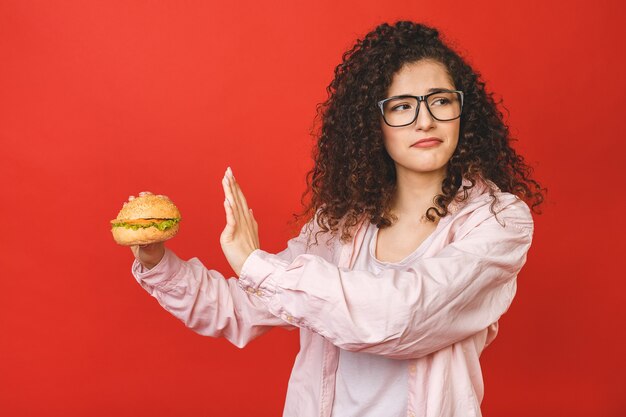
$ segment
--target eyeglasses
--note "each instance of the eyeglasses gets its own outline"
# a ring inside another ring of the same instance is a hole
[[[377,103],[386,124],[392,127],[400,127],[410,125],[417,119],[422,102],[424,102],[429,113],[436,121],[447,121],[454,120],[460,117],[463,105],[463,92],[456,90],[439,90],[422,96],[417,96],[405,95],[395,96],[382,100]]]

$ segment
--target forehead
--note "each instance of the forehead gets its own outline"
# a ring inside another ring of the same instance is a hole
[[[454,84],[444,65],[436,61],[428,60],[421,60],[416,62],[406,64],[401,67],[399,71],[395,73],[388,91],[389,96],[406,94],[415,95],[422,95],[427,94],[429,89],[436,88],[440,88],[455,89]]]

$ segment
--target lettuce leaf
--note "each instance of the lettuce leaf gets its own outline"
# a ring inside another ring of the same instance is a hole
[[[172,227],[182,220],[179,218],[175,218],[173,219],[160,220],[149,223],[141,224],[128,223],[121,221],[122,222],[113,223],[111,227],[122,227],[134,230],[137,230],[142,228],[157,227],[160,231],[164,231]]]

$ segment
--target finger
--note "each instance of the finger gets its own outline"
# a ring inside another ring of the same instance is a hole
[[[233,213],[232,208],[229,203],[228,200],[224,200],[224,207],[226,215],[226,224],[223,232],[221,237],[227,239],[227,243],[228,242],[233,239],[236,227],[236,221]]]
[[[250,229],[253,227],[248,205],[244,195],[229,166],[228,171],[230,174],[230,178],[232,185],[232,190],[240,215],[241,223],[245,222],[246,226]]]
[[[237,224],[243,221],[240,216],[239,212],[236,208],[234,201],[234,197],[232,194],[231,186],[229,183],[229,176],[226,174],[222,181],[224,187],[225,197],[226,197],[224,202],[225,206],[226,220],[226,225],[222,235],[229,239],[233,239],[236,232]]]
[[[227,169],[226,175],[229,180],[231,192],[233,195],[236,206],[236,209],[238,213],[238,224],[244,227],[243,230],[257,247],[259,246],[258,239],[258,233],[254,226],[254,221],[251,215],[244,195],[232,172],[232,170],[229,166]]]
[[[227,173],[227,179],[229,186],[230,194],[232,197],[231,204],[237,217],[240,221],[240,223],[245,221],[246,214],[243,209],[242,205],[237,193],[236,182],[231,170],[228,166]]]
[[[229,178],[226,174],[222,180],[222,183],[226,202],[228,203],[235,220],[239,219],[240,217],[239,211],[236,208],[236,202],[232,190]]]
[[[238,183],[235,184],[237,194],[239,198],[240,203],[245,214],[244,218],[248,226],[248,230],[250,234],[257,243],[258,246],[258,241],[257,230],[255,226],[256,221],[255,220],[251,208],[249,208],[245,196]]]
[[[251,223],[256,233],[257,231],[258,233],[258,224],[254,216],[253,210],[251,209],[249,209],[250,219],[251,219]]]
[[[156,250],[158,245],[157,243],[151,243],[147,244],[143,244],[139,245],[140,248],[147,253],[148,253],[152,252]]]
[[[258,226],[257,223],[257,222],[254,216],[253,210],[251,208],[249,209],[251,220],[252,218],[253,225]]]
[[[236,219],[234,215],[233,210],[228,200],[224,201],[226,217],[227,225],[233,227],[236,225]]]
[[[258,229],[258,224],[255,218],[254,219],[254,214],[252,209],[249,209],[251,221],[252,221],[253,231],[253,237],[257,248],[260,247]]]
[[[234,183],[234,189],[236,197],[237,199],[238,197],[238,202],[241,204],[242,210],[244,213],[248,214],[249,209],[245,195],[244,195],[240,185],[239,184],[233,177]]]

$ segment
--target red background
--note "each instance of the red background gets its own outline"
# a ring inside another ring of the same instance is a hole
[[[0,1],[0,139],[1,143],[0,358],[0,415],[9,416],[280,416],[288,378],[298,346],[297,333],[275,330],[241,350],[224,341],[198,336],[164,311],[130,276],[131,252],[113,243],[108,225],[128,195],[144,190],[170,195],[184,214],[181,232],[169,245],[183,258],[199,257],[207,266],[231,275],[217,242],[224,223],[220,180],[226,166],[232,166],[259,220],[263,249],[280,251],[293,232],[287,221],[298,208],[313,142],[310,133],[317,103],[325,100],[325,91],[343,51],[379,22],[412,19],[438,26],[484,77],[489,88],[504,100],[517,147],[536,168],[536,177],[550,189],[544,215],[536,217],[535,241],[519,280],[518,298],[501,321],[501,335],[483,356],[486,391],[484,416],[626,416],[624,304],[624,133],[624,6],[617,1],[526,2],[374,1],[262,2],[246,0],[227,4],[196,1]]]

